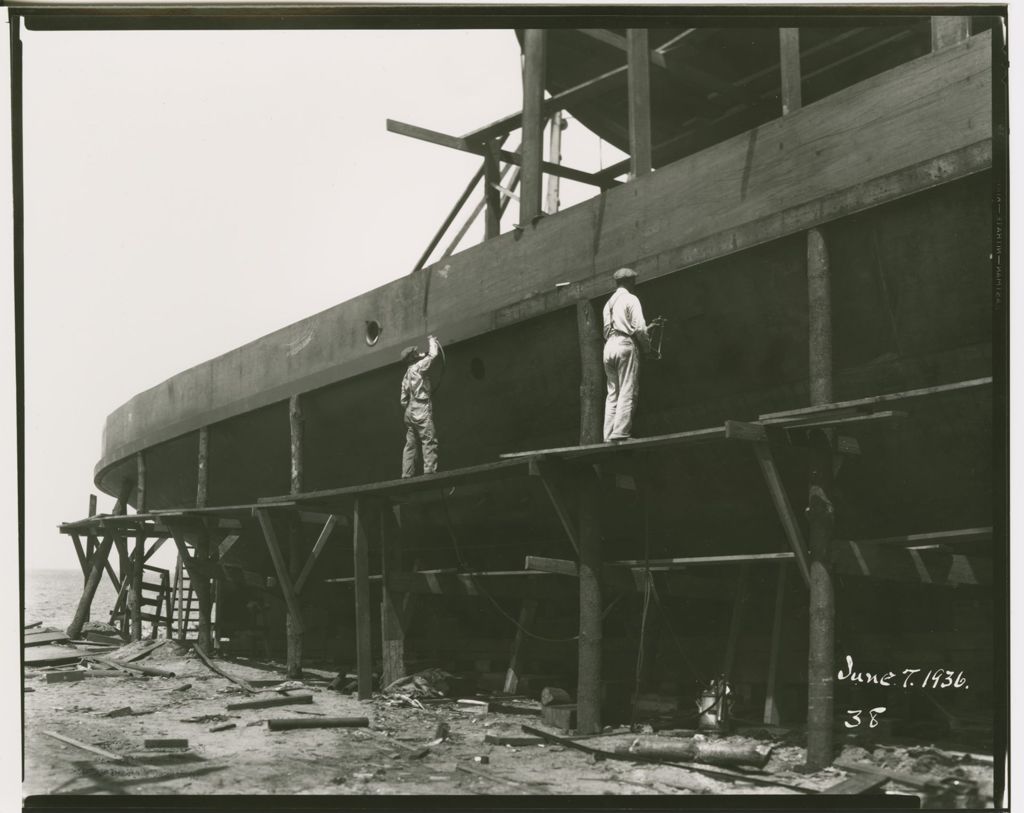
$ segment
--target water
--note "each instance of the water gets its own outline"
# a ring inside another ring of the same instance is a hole
[[[24,589],[22,599],[25,610],[25,623],[41,621],[44,625],[64,629],[70,624],[82,593],[84,580],[81,571],[65,569],[39,569],[26,571]],[[108,577],[104,574],[92,604],[90,620],[107,622],[116,601],[116,594]]]

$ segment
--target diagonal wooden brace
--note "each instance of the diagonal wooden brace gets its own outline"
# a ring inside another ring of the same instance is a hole
[[[326,543],[338,521],[338,517],[332,514],[328,518],[301,572],[295,581],[294,588],[296,594],[301,594],[308,578],[312,572],[315,565]]]
[[[572,508],[568,496],[571,492],[568,477],[551,461],[530,461],[530,473],[539,476],[559,520],[574,550],[578,557],[580,549],[578,534],[578,521]]]
[[[259,521],[284,597],[288,611],[292,619],[293,629],[300,635],[303,631],[301,608],[285,561],[283,557],[269,511],[262,508],[256,508],[252,510]]]
[[[782,483],[770,445],[765,442],[757,442],[752,445],[773,502],[790,545],[793,550],[797,564],[805,583],[809,585],[809,570],[806,544],[800,527]]]

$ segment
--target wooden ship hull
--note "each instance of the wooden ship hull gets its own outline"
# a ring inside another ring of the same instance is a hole
[[[401,348],[435,333],[444,343],[443,375],[434,403],[442,472],[493,463],[506,454],[579,444],[582,365],[578,321],[583,301],[599,313],[619,266],[635,267],[646,315],[667,318],[661,358],[644,360],[636,436],[668,436],[809,406],[807,229],[818,229],[827,240],[832,302],[833,402],[939,387],[941,392],[894,405],[892,415],[840,428],[860,446],[836,471],[835,536],[841,542],[969,530],[958,539],[984,538],[994,522],[993,405],[986,379],[993,375],[992,266],[993,222],[992,33],[984,31],[932,52],[925,20],[924,47],[908,52],[921,26],[912,24],[888,70],[861,54],[865,77],[812,91],[803,108],[781,117],[753,104],[684,139],[689,122],[654,113],[654,172],[608,188],[591,200],[535,220],[181,373],[136,396],[108,417],[94,480],[100,489],[138,506],[143,475],[145,510],[248,505],[294,492],[294,406],[301,404],[302,493],[312,494],[398,478],[404,433],[398,397]],[[804,630],[808,613],[799,576],[778,584],[770,555],[792,551],[777,500],[749,443],[664,448],[601,462],[602,554],[610,561],[749,555],[739,583],[735,566],[663,570],[667,621],[657,634],[683,641],[683,656],[665,645],[653,681],[677,687],[717,673],[723,656],[734,680],[761,699],[770,649],[777,649],[781,607]],[[412,571],[494,572],[485,591],[406,577],[408,592],[434,593],[434,612],[406,630],[407,663],[447,662],[470,668],[473,653],[509,647],[523,597],[548,602],[546,639],[530,642],[549,674],[572,674],[577,667],[563,640],[573,637],[578,600],[569,580],[517,579],[525,556],[577,561],[562,515],[544,478],[524,476],[491,488],[447,484],[439,501],[420,494],[400,500]],[[991,687],[991,551],[986,547],[966,577],[951,574],[949,546],[907,560],[910,572],[874,581],[851,565],[840,574],[840,612],[859,619],[841,630],[842,645],[876,664],[893,651],[955,661]],[[345,660],[360,619],[344,594],[353,582],[352,517],[339,510],[340,539],[324,547],[306,593],[306,650]],[[552,32],[549,90],[555,95],[623,61],[610,52],[590,64],[572,56],[590,52],[563,32]],[[222,560],[249,573],[248,582],[274,594],[275,563],[255,518],[242,516],[240,537]],[[606,631],[606,679],[631,682],[639,606],[634,598],[622,604],[625,631]],[[605,138],[629,147],[614,94],[583,99],[568,109]],[[807,491],[805,450],[796,445],[775,452],[783,490],[801,524]],[[778,682],[794,688],[787,710],[800,716],[807,642],[796,632],[782,645]],[[225,642],[245,624],[246,581],[221,585],[216,624]],[[284,645],[284,603],[276,598],[272,640]],[[750,625],[733,629],[743,594]],[[666,92],[665,77],[654,76],[652,99]],[[936,589],[959,584],[958,603]],[[308,550],[320,529],[299,532]],[[992,695],[981,688],[970,701],[988,703]]]

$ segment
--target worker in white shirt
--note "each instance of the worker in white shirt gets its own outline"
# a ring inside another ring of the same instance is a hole
[[[401,358],[408,366],[403,378],[401,388],[401,403],[405,411],[406,440],[403,455],[402,478],[415,476],[417,458],[422,456],[424,474],[433,474],[437,468],[437,441],[432,412],[431,387],[428,371],[439,351],[438,341],[432,334],[428,339],[428,350],[425,354],[415,346],[406,347],[402,352]]]
[[[660,321],[655,319],[649,326],[645,322],[640,301],[634,293],[637,275],[632,268],[620,268],[613,275],[617,288],[603,308],[603,333],[605,340],[603,359],[607,382],[607,394],[604,419],[604,441],[611,442],[626,440],[631,436],[633,413],[638,398],[640,355],[650,349],[649,329]]]

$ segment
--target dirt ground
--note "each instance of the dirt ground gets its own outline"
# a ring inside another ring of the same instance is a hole
[[[766,769],[753,778],[783,783],[779,786],[761,786],[748,779],[714,778],[684,767],[604,760],[558,745],[503,746],[484,743],[487,734],[522,736],[523,723],[557,734],[563,733],[543,726],[537,716],[489,712],[469,713],[448,702],[421,709],[390,706],[379,697],[365,701],[327,688],[330,673],[307,670],[304,685],[290,692],[313,695],[313,703],[256,710],[227,711],[227,703],[282,696],[265,686],[251,697],[177,644],[169,641],[136,664],[174,671],[174,677],[97,677],[74,682],[48,683],[43,671],[25,669],[25,795],[80,794],[178,795],[241,794],[393,795],[480,794],[801,794],[803,789],[821,792],[849,775],[833,767],[812,775],[796,771],[806,758],[803,748],[777,741]],[[991,807],[991,766],[967,758],[938,756],[922,764],[931,772],[974,779],[980,787],[981,803]],[[266,721],[277,718],[368,717],[367,728],[269,730]],[[893,770],[920,771],[923,757],[899,749],[881,753],[847,745],[845,758],[871,762],[886,757]],[[285,679],[283,672],[218,659],[219,667],[243,680]],[[633,737],[622,731],[580,742],[609,752]],[[125,757],[123,762],[100,756],[46,735],[47,730]],[[188,749],[146,749],[143,743],[150,738],[187,738]],[[414,752],[434,741],[439,722],[448,723],[450,735],[419,756]],[[760,740],[732,734],[730,741],[768,747],[767,731]],[[135,643],[105,657],[123,658],[139,651]],[[231,722],[236,727],[211,733],[210,727]],[[888,784],[890,792],[909,792],[911,788]],[[128,706],[132,712],[110,717],[108,713]]]

